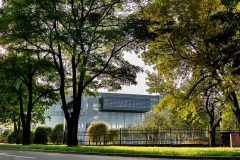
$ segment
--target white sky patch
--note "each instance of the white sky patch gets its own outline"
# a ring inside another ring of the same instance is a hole
[[[128,52],[124,54],[124,58],[130,62],[131,64],[136,65],[142,67],[143,67],[144,71],[143,73],[139,73],[137,76],[137,85],[128,86],[124,86],[121,88],[123,89],[116,92],[115,93],[135,94],[147,95],[150,94],[146,91],[148,88],[149,87],[146,84],[147,73],[146,75],[145,71],[148,70],[151,72],[153,71],[153,68],[150,66],[145,65],[142,59],[138,57],[135,53],[130,53]],[[100,89],[99,92],[108,92],[107,89]]]

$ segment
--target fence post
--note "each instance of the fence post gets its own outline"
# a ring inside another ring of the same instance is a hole
[[[172,146],[172,137],[171,126],[170,128],[170,140]]]
[[[161,144],[162,144],[161,133],[159,128],[158,133],[158,143]]]
[[[104,131],[104,139],[102,140],[104,140],[103,144],[105,147],[106,143],[105,145],[106,141],[106,138],[105,140],[106,136],[106,131]]]
[[[89,134],[89,147],[91,143],[90,142],[91,137],[92,138],[89,132],[86,132],[86,134]]]
[[[63,139],[62,143],[65,144],[65,129],[63,132]]]
[[[148,144],[148,136],[147,129],[145,130],[146,132],[146,144]]]
[[[209,140],[210,136],[209,127],[208,125],[208,146],[210,146],[210,141]]]
[[[121,127],[120,130],[120,136],[119,143],[121,146]]]

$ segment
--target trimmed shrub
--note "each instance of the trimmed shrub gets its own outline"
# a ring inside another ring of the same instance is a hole
[[[4,143],[8,143],[8,136],[11,132],[13,129],[4,129],[1,136],[0,141],[0,142]]]
[[[30,141],[31,145],[32,143],[33,145],[34,133],[31,129]]]
[[[21,143],[22,141],[22,130],[19,131],[18,142],[16,142],[15,137],[14,129],[5,129],[4,131],[3,129],[2,135],[0,137],[0,142],[5,143]]]
[[[39,126],[37,127],[36,127],[33,133],[33,143],[36,144],[47,144],[49,135],[51,134],[52,130],[52,128],[48,126]]]
[[[14,130],[11,130],[7,137],[7,143],[15,143],[15,139]]]
[[[22,139],[23,137],[22,138],[23,133],[21,128],[19,132],[18,135],[19,133],[18,137],[18,141],[16,142],[16,138],[15,140],[16,136],[15,138],[14,128],[13,131],[12,129],[7,138],[7,142],[9,143],[19,143],[18,144],[22,143]]]
[[[107,142],[113,142],[117,140],[119,136],[119,130],[117,129],[110,129],[108,132],[107,137],[105,138]]]
[[[87,139],[92,142],[95,142],[97,146],[98,142],[99,142],[101,146],[101,142],[106,142],[105,136],[107,132],[108,128],[108,126],[105,122],[101,121],[98,121],[90,123],[89,127],[87,128],[88,136],[87,134]]]
[[[56,124],[53,129],[50,136],[51,142],[55,144],[61,144],[63,141],[63,123],[58,123],[60,124]]]

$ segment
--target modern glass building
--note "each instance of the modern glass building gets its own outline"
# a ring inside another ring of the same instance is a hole
[[[122,128],[126,127],[131,124],[135,124],[141,121],[145,118],[147,112],[153,111],[153,105],[157,104],[162,97],[157,95],[141,95],[129,94],[107,93],[100,93],[99,97],[94,97],[82,96],[82,106],[81,115],[79,119],[79,124],[78,131],[80,132],[85,131],[87,126],[93,121],[102,121],[107,122],[110,128]],[[48,109],[50,110],[45,111],[45,116],[51,116],[51,120],[46,120],[46,125],[50,126],[54,126],[55,124],[60,123],[64,121],[64,114],[61,108],[61,101]],[[69,99],[70,102],[70,96]]]

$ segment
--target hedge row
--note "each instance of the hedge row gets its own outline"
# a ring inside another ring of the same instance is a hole
[[[43,126],[39,126],[37,127],[32,131],[30,139],[31,139],[31,143],[36,144],[46,144],[49,142],[50,142],[54,144],[59,144],[63,143],[63,124],[61,123],[56,125],[52,128],[53,127]],[[4,129],[0,136],[0,143],[16,143],[13,129]],[[20,144],[22,141],[22,132],[21,130],[19,134],[20,140]]]

